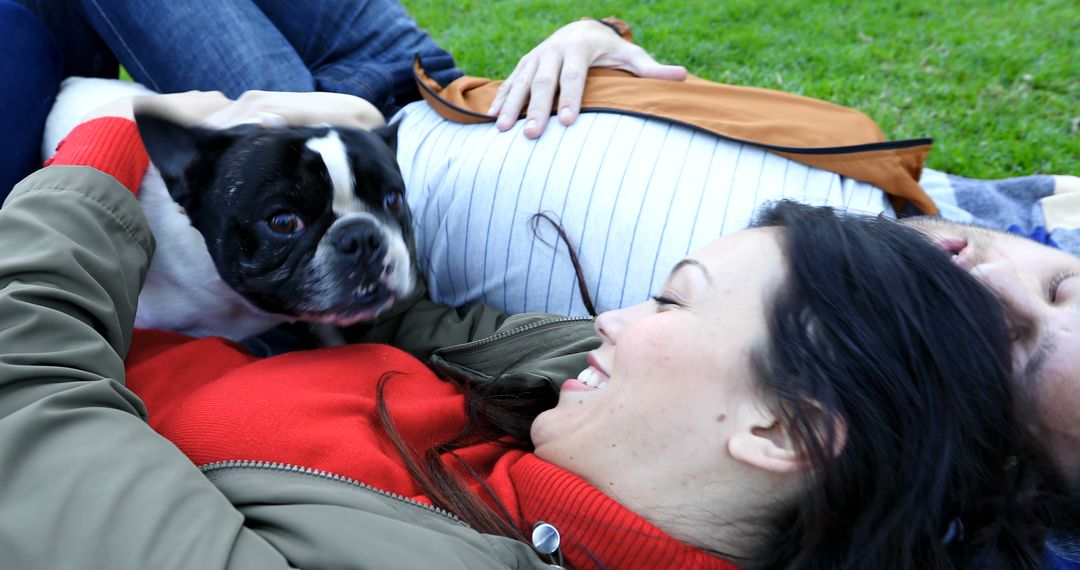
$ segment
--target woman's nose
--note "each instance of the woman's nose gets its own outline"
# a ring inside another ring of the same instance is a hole
[[[604,341],[610,344],[615,344],[625,328],[630,324],[645,316],[651,312],[651,301],[633,306],[607,311],[596,317],[595,326],[598,333]]]

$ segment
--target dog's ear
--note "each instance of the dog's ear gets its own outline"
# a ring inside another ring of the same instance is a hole
[[[397,145],[398,131],[401,121],[398,121],[383,127],[376,128],[372,132],[381,138],[387,145],[390,149],[396,153]]]
[[[231,142],[231,138],[223,132],[197,127],[188,127],[153,112],[137,110],[135,112],[135,120],[141,137],[150,159],[160,172],[173,199],[184,208],[190,208],[197,192],[210,182],[218,159]]]

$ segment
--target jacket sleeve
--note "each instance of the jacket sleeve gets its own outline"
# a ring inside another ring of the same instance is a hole
[[[413,292],[370,323],[362,323],[345,329],[344,334],[349,343],[380,343],[389,344],[406,351],[421,360],[427,360],[435,350],[470,342],[494,334],[507,318],[506,314],[488,305],[479,304],[466,310],[461,310],[428,300],[426,285],[421,277]]]
[[[137,298],[153,249],[153,241],[136,198],[112,177],[88,167],[56,166],[43,169],[17,186],[0,212],[0,513],[0,546],[6,568],[284,568],[288,562],[262,538],[243,526],[243,517],[176,448],[149,428],[143,403],[124,386],[124,358],[130,343]]]
[[[554,394],[565,379],[574,377],[585,368],[587,353],[600,345],[591,317],[569,317],[545,313],[525,313],[508,315],[489,305],[477,304],[465,309],[458,309],[428,300],[426,287],[422,279],[415,291],[373,322],[349,327],[343,332],[350,343],[384,343],[405,350],[437,371],[470,383],[485,383],[497,380],[510,392],[525,392],[543,386]]]

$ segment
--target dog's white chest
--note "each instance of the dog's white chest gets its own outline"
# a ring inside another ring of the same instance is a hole
[[[286,321],[285,317],[264,312],[255,307],[222,280],[207,249],[203,236],[191,225],[189,220],[169,194],[163,181],[152,165],[144,179],[139,196],[157,245],[139,301],[135,325],[140,328],[168,330],[198,337],[219,335],[236,341],[260,333]]]

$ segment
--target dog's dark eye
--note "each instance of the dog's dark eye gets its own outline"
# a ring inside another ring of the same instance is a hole
[[[404,201],[402,195],[398,192],[391,192],[384,197],[384,203],[389,212],[396,214],[400,211]]]
[[[275,214],[268,218],[266,221],[270,229],[276,233],[283,234],[288,234],[297,232],[304,229],[304,223],[296,213],[282,211]]]

